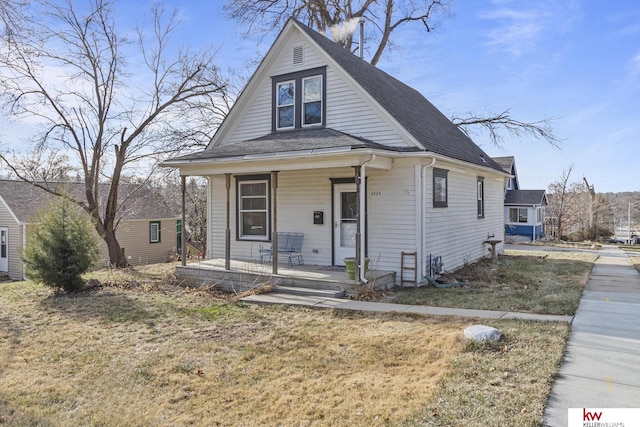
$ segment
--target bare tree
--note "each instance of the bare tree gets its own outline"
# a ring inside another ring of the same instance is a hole
[[[350,51],[353,49],[355,24],[359,18],[364,18],[374,26],[374,31],[368,34],[367,41],[374,46],[370,62],[375,67],[385,50],[391,46],[391,36],[394,30],[405,24],[413,22],[421,24],[426,31],[432,31],[440,25],[440,19],[448,14],[449,0],[407,0],[403,1],[391,0],[363,0],[359,1],[349,0],[226,0],[225,9],[229,16],[245,25],[247,34],[257,31],[264,33],[269,33],[280,29],[289,17],[295,18],[324,34],[330,29],[344,25],[346,30],[334,33],[334,40]]]
[[[574,168],[572,163],[567,169],[563,170],[561,177],[548,187],[548,196],[549,204],[547,207],[547,216],[553,223],[555,230],[555,235],[557,240],[561,239],[571,221],[575,219],[581,211],[580,208],[580,199],[584,194],[583,183],[571,181]]]
[[[246,34],[262,33],[266,34],[280,29],[289,17],[295,18],[324,34],[331,29],[340,28],[340,31],[330,31],[335,41],[350,51],[355,49],[354,31],[357,20],[363,18],[369,23],[368,28],[374,28],[367,32],[367,44],[373,46],[370,63],[376,66],[383,54],[393,46],[392,34],[399,27],[417,23],[427,32],[435,31],[449,14],[451,0],[226,0],[225,9],[231,18],[240,22],[246,27]],[[476,129],[486,132],[492,144],[500,147],[504,134],[514,138],[527,136],[546,141],[557,148],[562,140],[555,135],[549,119],[529,122],[517,120],[511,117],[510,108],[499,113],[487,116],[479,116],[470,112],[466,117],[453,117],[451,121],[469,136]]]
[[[30,159],[48,158],[47,153],[58,150],[69,156],[69,162],[77,165],[86,190],[84,196],[72,199],[90,215],[97,231],[107,244],[111,264],[125,266],[128,262],[116,238],[119,210],[131,193],[119,195],[119,183],[125,174],[143,176],[141,187],[152,174],[158,162],[188,146],[207,143],[227,110],[226,86],[214,61],[214,50],[193,51],[185,47],[175,47],[169,42],[179,23],[176,14],[157,6],[151,10],[148,34],[144,24],[138,28],[134,44],[117,32],[113,16],[112,3],[108,0],[89,0],[84,10],[76,1],[41,0],[37,2],[12,2],[21,11],[2,17],[6,30],[0,41],[0,92],[5,113],[15,120],[37,121],[40,127],[32,142],[36,155],[30,155]],[[39,168],[31,162],[19,161],[6,154],[0,154],[0,158],[19,179],[31,182],[56,195],[54,186],[41,185],[32,173]],[[109,183],[106,196],[101,193],[101,183]],[[186,130],[194,123],[198,123],[197,133]],[[69,165],[53,162],[63,169]]]

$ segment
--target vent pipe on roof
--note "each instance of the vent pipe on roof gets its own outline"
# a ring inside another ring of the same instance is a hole
[[[364,60],[364,29],[365,19],[364,17],[360,17],[359,22],[360,27],[359,42],[359,57]]]

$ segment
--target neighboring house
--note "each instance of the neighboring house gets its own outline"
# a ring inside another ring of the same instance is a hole
[[[177,229],[179,225],[176,214],[164,204],[157,193],[147,188],[141,188],[123,203],[122,214],[116,235],[131,264],[167,262],[169,255],[174,253],[179,245],[177,241]],[[0,180],[0,273],[7,273],[12,280],[21,280],[25,278],[23,266],[20,257],[21,252],[29,243],[30,230],[37,225],[35,221],[36,213],[52,202],[55,196],[31,184],[22,181]],[[98,267],[108,265],[109,259],[106,244],[95,234],[100,243],[100,259]],[[58,183],[48,185],[63,186],[71,192],[76,193],[84,190],[84,184]],[[121,190],[121,197],[128,193]],[[106,194],[106,187],[102,194]]]
[[[321,34],[293,19],[288,21],[206,149],[200,152],[166,161],[164,165],[179,168],[181,175],[207,176],[209,196],[207,254],[209,258],[259,260],[259,246],[269,246],[274,231],[304,233],[303,257],[306,265],[341,266],[344,258],[354,256],[358,248],[371,259],[372,268],[400,272],[401,252],[416,252],[419,278],[429,273],[429,256],[440,256],[445,270],[451,270],[489,254],[486,239],[503,236],[504,223],[503,186],[507,174],[445,116],[418,92],[344,49]]]
[[[513,175],[506,181],[505,188],[505,198],[504,202],[505,210],[505,228],[506,240],[511,242],[520,241],[535,241],[544,237],[545,209],[548,203],[545,190],[523,190],[519,188],[519,183],[515,164],[515,160],[513,156],[497,157],[493,158],[503,169]]]

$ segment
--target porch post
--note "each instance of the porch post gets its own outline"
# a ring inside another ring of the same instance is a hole
[[[271,171],[272,183],[273,202],[272,215],[272,272],[274,274],[278,274],[278,236],[277,205],[277,199],[278,177],[278,171]]]
[[[360,281],[360,269],[362,264],[361,229],[360,225],[362,218],[361,219],[360,202],[361,170],[361,166],[355,166],[354,169],[355,173],[356,195],[356,231],[355,254],[356,258],[355,275],[356,280]]]
[[[186,266],[186,259],[187,255],[186,250],[186,191],[186,176],[181,175],[181,203],[182,207],[181,218],[181,240],[180,244],[181,264],[182,266]]]
[[[230,243],[231,239],[230,222],[230,196],[231,180],[231,176],[230,172],[225,174],[226,182],[226,217],[225,240],[225,270],[231,270],[230,261]]]

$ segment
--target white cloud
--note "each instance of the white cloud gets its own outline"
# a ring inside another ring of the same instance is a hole
[[[495,27],[488,32],[489,46],[507,52],[515,57],[519,57],[536,49],[543,38],[551,34],[556,34],[565,30],[572,20],[579,15],[577,6],[571,1],[561,2],[553,1],[538,1],[534,2],[519,0],[493,0],[492,8],[479,16],[484,19],[495,23]]]

